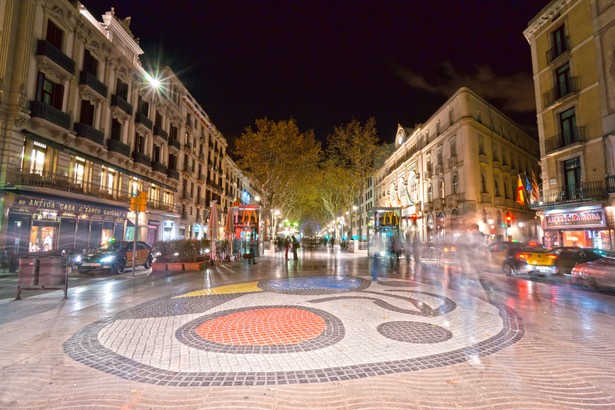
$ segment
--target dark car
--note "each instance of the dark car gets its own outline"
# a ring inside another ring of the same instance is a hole
[[[556,266],[558,266],[560,274],[570,274],[574,266],[579,263],[583,263],[599,259],[603,257],[615,257],[615,253],[601,249],[576,247],[571,246],[569,247],[561,247],[555,248],[550,251],[551,254],[557,255]]]
[[[108,270],[113,274],[122,274],[127,267],[132,267],[133,263],[133,250],[134,242],[130,241],[115,241],[104,245],[92,252],[85,254],[81,259],[78,269],[79,273],[85,274],[97,270]],[[150,268],[155,259],[150,245],[141,241],[137,241],[137,250],[135,260],[135,265]]]

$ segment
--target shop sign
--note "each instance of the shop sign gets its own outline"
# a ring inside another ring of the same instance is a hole
[[[604,219],[604,215],[602,210],[597,210],[593,211],[571,212],[547,215],[546,216],[546,223],[547,227],[566,227],[573,226],[578,227],[582,226],[595,227],[601,227],[605,226]]]
[[[59,215],[64,216],[79,214],[85,214],[91,217],[96,216],[104,218],[123,219],[127,219],[127,211],[105,207],[52,199],[37,198],[18,196],[14,204],[20,212],[25,209],[29,209],[32,213],[43,213],[43,211],[56,211]]]
[[[238,207],[237,212],[235,215],[234,222],[235,226],[243,226],[247,227],[258,224],[258,214],[260,210],[260,206],[241,206],[243,207]]]
[[[389,211],[381,214],[380,214],[378,219],[380,228],[381,227],[395,227],[399,226],[399,217],[395,212]]]

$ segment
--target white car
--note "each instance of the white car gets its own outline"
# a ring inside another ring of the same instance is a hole
[[[579,264],[573,267],[571,273],[576,283],[586,285],[593,288],[604,287],[615,287],[615,258],[609,257],[605,257],[596,260]]]

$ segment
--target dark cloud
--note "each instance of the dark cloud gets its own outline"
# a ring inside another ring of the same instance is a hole
[[[407,84],[412,88],[447,97],[452,96],[460,87],[468,87],[483,98],[489,101],[497,101],[500,109],[504,111],[511,111],[521,113],[536,112],[533,81],[530,74],[521,72],[506,76],[498,75],[488,66],[480,66],[470,73],[459,73],[451,63],[445,62],[435,68],[433,78],[429,78],[401,65],[394,65],[395,73]]]

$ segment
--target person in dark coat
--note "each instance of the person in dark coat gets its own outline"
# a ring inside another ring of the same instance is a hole
[[[298,240],[297,239],[294,235],[291,236],[292,242],[293,258],[294,260],[298,260],[297,250],[298,250],[300,245]]]

